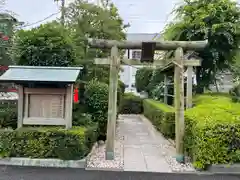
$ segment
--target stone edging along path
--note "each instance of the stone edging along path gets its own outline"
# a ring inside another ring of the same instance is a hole
[[[27,166],[44,167],[53,167],[70,168],[85,168],[86,162],[86,160],[85,159],[79,160],[69,160],[51,159],[40,159],[22,158],[17,158],[13,157],[15,158],[4,158],[0,159],[0,165],[4,165],[21,166]]]
[[[36,159],[28,158],[15,157],[9,158],[0,158],[0,165],[4,165],[21,166],[27,166],[44,167],[48,167],[67,168],[85,168],[88,157],[91,156],[92,152],[92,150],[88,155],[88,156],[83,159],[79,160],[69,160],[51,159],[42,159],[34,158]],[[97,143],[96,142],[92,148],[93,149],[95,149],[97,145]]]

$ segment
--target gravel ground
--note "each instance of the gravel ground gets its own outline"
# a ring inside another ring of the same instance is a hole
[[[163,154],[167,163],[169,164],[169,166],[172,170],[172,172],[196,172],[196,171],[192,164],[190,163],[189,158],[186,158],[186,163],[184,164],[177,162],[175,158],[174,157],[175,153],[175,149],[172,144],[167,144],[169,145],[165,144],[167,145],[163,145]]]
[[[124,160],[123,162],[124,155],[123,150],[123,146],[121,142],[121,140],[124,138],[120,136],[119,132],[119,128],[117,125],[116,131],[115,150],[115,156],[114,160],[105,160],[105,151],[106,147],[105,143],[99,143],[92,151],[87,159],[87,168],[89,169],[93,168],[94,169],[119,170],[123,170],[124,166]]]

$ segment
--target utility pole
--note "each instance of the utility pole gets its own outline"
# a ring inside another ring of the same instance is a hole
[[[64,27],[65,19],[65,0],[61,0],[61,22]]]
[[[65,0],[54,0],[54,2],[58,2],[61,1],[61,23],[64,27],[65,19]]]
[[[100,0],[96,0],[97,7],[98,6],[102,5],[101,4],[101,1]]]

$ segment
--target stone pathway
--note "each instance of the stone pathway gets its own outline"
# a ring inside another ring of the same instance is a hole
[[[124,116],[124,115],[120,117],[119,124],[120,134],[124,136],[123,144],[124,146],[124,171],[141,171],[164,172],[172,172],[168,164],[165,159],[161,154],[162,144],[164,144],[166,140],[162,138],[158,139],[152,134],[152,130],[150,126],[145,122],[138,116]]]
[[[117,127],[115,149],[115,161],[109,161],[105,160],[105,144],[95,149],[92,153],[87,164],[87,168],[100,169],[106,169],[130,171],[137,171],[160,172],[184,172],[195,171],[191,164],[179,164],[173,157],[175,154],[175,149],[171,143],[167,140],[157,131],[155,129],[149,121],[148,119],[141,115],[120,115],[119,118]]]

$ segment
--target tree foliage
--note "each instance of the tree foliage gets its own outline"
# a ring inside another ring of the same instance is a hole
[[[13,46],[11,49],[12,59],[16,60],[18,64],[23,65],[57,66],[62,66],[79,65],[84,66],[84,73],[81,80],[87,81],[94,79],[104,82],[108,82],[109,72],[109,66],[94,65],[93,60],[96,57],[105,57],[109,56],[109,50],[90,49],[87,43],[87,38],[93,38],[116,39],[116,40],[125,39],[123,20],[119,16],[117,8],[110,2],[106,0],[102,0],[103,8],[83,0],[76,0],[65,9],[66,15],[66,22],[64,28],[59,22],[53,22],[41,25],[39,27],[29,30],[21,30],[16,33]]]
[[[209,43],[208,47],[202,51],[198,52],[200,57],[203,59],[202,66],[197,68],[197,81],[200,86],[207,86],[215,79],[215,75],[218,71],[222,71],[228,68],[232,63],[237,49],[239,44],[240,10],[236,2],[229,0],[184,0],[182,4],[177,7],[173,12],[176,16],[175,21],[168,24],[164,31],[164,38],[168,40],[184,40],[189,41],[204,40],[208,39]]]
[[[91,79],[97,79],[104,82],[108,82],[109,72],[109,66],[99,65],[93,65],[93,59],[97,57],[106,57],[110,55],[108,50],[93,49],[88,47],[86,43],[87,38],[91,38],[110,39],[120,40],[125,39],[125,37],[123,21],[120,16],[116,7],[111,2],[106,0],[102,1],[103,7],[98,6],[93,4],[86,1],[76,0],[70,4],[66,11],[67,16],[66,21],[67,26],[75,43],[77,48],[78,58],[77,63],[84,65],[85,73],[83,80],[87,81]]]
[[[44,24],[30,30],[21,30],[17,32],[12,51],[14,58],[19,65],[43,66],[68,66],[73,65],[76,58],[75,50],[75,46],[68,34],[67,30],[58,23],[56,22],[52,22],[50,23]]]
[[[148,67],[143,67],[145,68],[138,69],[135,76],[136,86],[137,92],[147,91],[147,88],[149,84],[153,73],[153,69]]]
[[[0,15],[1,20],[0,25],[0,33],[1,31],[0,42],[1,46],[0,47],[0,58],[1,56],[0,63],[1,65],[6,66],[13,64],[14,64],[14,61],[12,60],[10,55],[8,51],[10,49],[7,47],[11,47],[12,45],[12,38],[15,27],[15,26],[17,23],[17,21],[14,16],[12,16],[10,12],[6,13],[1,12]],[[3,10],[5,1],[0,1],[0,10]]]
[[[153,70],[151,78],[149,83],[147,87],[147,88],[149,92],[151,91],[158,86],[163,82],[164,82],[164,74],[162,72],[161,68],[158,68]]]

